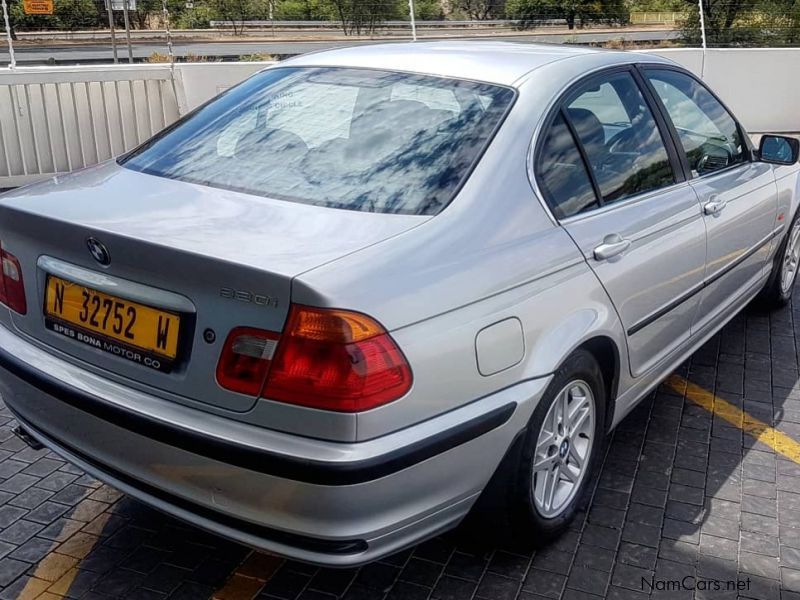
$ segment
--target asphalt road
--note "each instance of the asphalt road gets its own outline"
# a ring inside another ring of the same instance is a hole
[[[399,41],[406,41],[393,38],[383,39],[327,41],[226,42],[174,42],[174,49],[177,56],[191,55],[227,59],[235,59],[242,55],[255,54],[268,54],[286,56],[337,47]],[[14,46],[17,63],[21,65],[52,64],[77,64],[107,62],[111,60],[112,52],[110,43],[72,45],[54,42],[39,46]],[[651,31],[623,32],[585,32],[570,34],[532,34],[468,37],[449,36],[445,38],[427,37],[423,39],[469,39],[556,43],[573,42],[584,43],[603,42],[622,38],[636,42],[669,40],[679,37],[678,31]],[[166,43],[147,42],[133,44],[134,59],[144,59],[155,52],[166,54]],[[120,59],[128,60],[123,36],[118,37],[118,50]],[[4,47],[0,50],[0,65],[9,61],[8,49]]]

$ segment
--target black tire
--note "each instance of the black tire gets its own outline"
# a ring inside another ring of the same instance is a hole
[[[509,530],[516,545],[540,547],[555,539],[565,531],[577,512],[584,508],[590,496],[598,466],[602,460],[606,442],[606,396],[602,373],[593,355],[585,350],[577,350],[559,368],[531,417],[520,444],[519,450],[510,457],[514,463],[507,471],[508,508]],[[588,467],[579,482],[577,490],[557,515],[550,517],[543,515],[534,499],[534,479],[533,464],[537,442],[544,420],[560,393],[568,384],[577,381],[587,383],[594,397],[594,424],[588,463]]]
[[[782,284],[782,276],[784,261],[791,236],[795,227],[799,224],[800,211],[797,211],[774,257],[772,271],[764,287],[759,293],[756,299],[756,303],[760,306],[767,309],[775,309],[780,308],[786,305],[790,302],[794,288],[794,283],[797,277],[797,269],[794,273],[791,284],[786,289]]]
[[[564,532],[577,512],[585,507],[595,480],[595,475],[604,453],[606,442],[606,395],[602,373],[594,356],[585,350],[578,350],[568,357],[557,371],[530,419],[527,427],[511,446],[468,521],[468,529],[491,541],[500,540],[512,547],[527,549],[544,546]],[[537,442],[544,420],[559,394],[568,384],[577,380],[588,384],[594,398],[594,421],[591,452],[589,456],[588,467],[571,499],[558,515],[551,518],[541,514],[534,499],[533,485],[534,481],[533,464]]]

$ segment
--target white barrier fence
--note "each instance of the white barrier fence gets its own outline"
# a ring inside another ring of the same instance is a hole
[[[133,148],[179,117],[177,100],[169,66],[111,66],[105,67],[76,67],[0,70],[0,187],[13,187],[56,173],[67,172],[100,162]]]
[[[176,65],[173,79],[168,65],[114,65],[75,67],[37,67],[0,70],[0,188],[18,186],[41,178],[93,164],[120,154],[134,147],[188,111],[266,66],[260,63],[185,63]],[[786,49],[716,49],[704,51],[697,49],[671,49],[654,51],[680,63],[706,80],[739,117],[749,132],[800,132],[800,78],[794,76],[800,69],[800,48]]]

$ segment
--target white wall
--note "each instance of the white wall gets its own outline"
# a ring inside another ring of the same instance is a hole
[[[179,103],[183,113],[187,112],[227,89],[273,63],[267,62],[249,62],[227,63],[217,62],[215,63],[179,63],[175,65],[176,73],[182,85],[179,89]]]
[[[749,132],[800,132],[800,48],[776,49],[710,49],[704,54],[701,49],[679,48],[649,51],[675,61],[693,72],[705,80],[734,112]],[[190,110],[217,94],[265,67],[267,63],[187,63],[176,65],[185,94],[185,104],[180,108]]]
[[[113,68],[104,66],[62,67],[35,67],[0,70],[0,188],[22,185],[53,174],[82,168],[121,154],[143,142],[179,117],[176,89],[168,65],[119,65]]]
[[[708,49],[703,60],[703,51],[699,49],[665,49],[652,52],[676,61],[702,78],[721,98],[737,116],[749,132],[800,132],[800,48],[751,49]]]

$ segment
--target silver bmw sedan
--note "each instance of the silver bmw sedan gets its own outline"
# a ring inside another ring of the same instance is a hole
[[[117,160],[5,194],[0,200],[0,392],[30,443],[41,442],[91,474],[165,512],[249,545],[314,563],[342,566],[368,562],[454,526],[491,495],[491,518],[518,536],[543,544],[560,534],[584,502],[608,432],[667,375],[755,297],[776,307],[791,297],[800,257],[798,142],[766,134],[757,148],[719,98],[691,73],[660,57],[565,47],[469,42],[378,45],[310,54],[269,67],[208,103]]]

